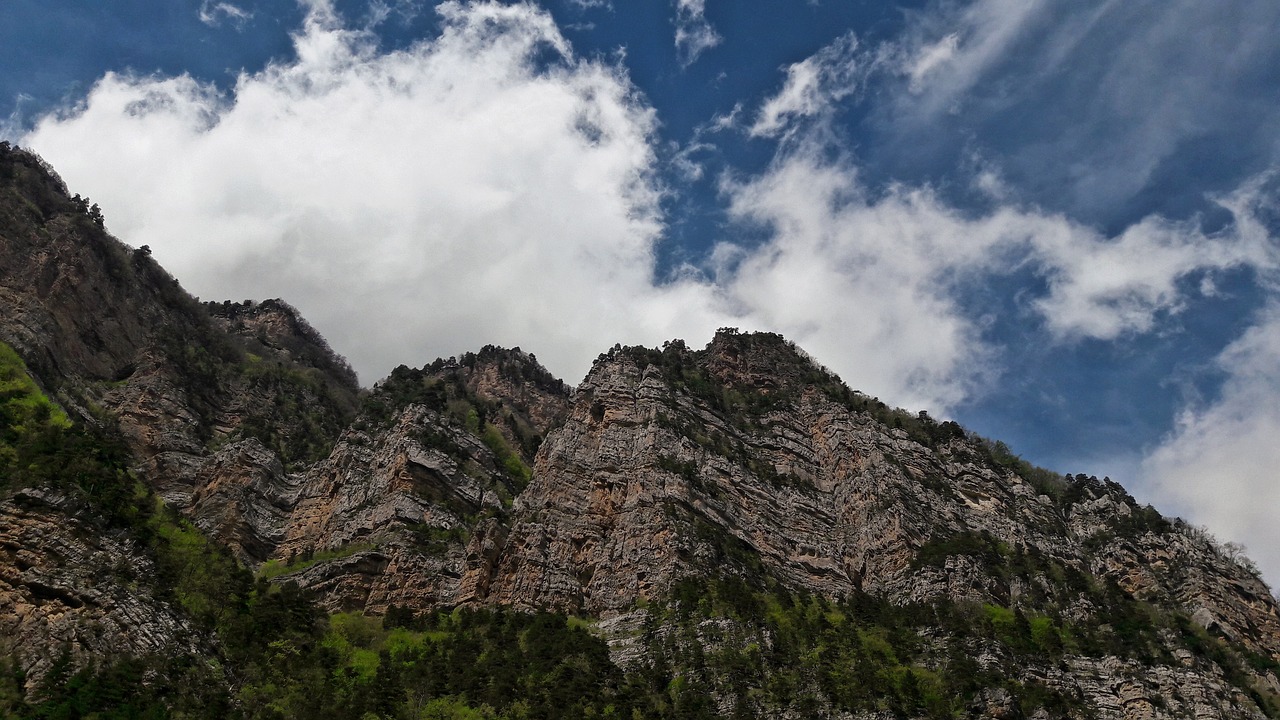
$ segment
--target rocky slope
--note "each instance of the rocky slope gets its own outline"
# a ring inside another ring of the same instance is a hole
[[[207,649],[187,618],[155,594],[145,579],[155,574],[154,564],[144,551],[122,533],[103,534],[100,527],[77,517],[84,511],[82,504],[63,494],[35,488],[23,488],[0,501],[0,653],[18,656],[31,683],[43,677],[64,653],[74,657],[159,654],[163,655],[202,654]]]
[[[137,484],[109,501],[136,514],[160,497],[262,580],[309,590],[323,609],[399,617],[462,606],[577,613],[610,643],[613,661],[646,689],[655,715],[789,717],[1260,717],[1280,712],[1280,614],[1274,597],[1246,560],[1220,547],[1204,532],[1143,507],[1110,480],[1047,473],[951,423],[898,411],[858,394],[778,335],[723,330],[701,351],[674,340],[660,349],[614,347],[572,391],[523,351],[494,348],[395,372],[369,391],[358,391],[353,373],[297,311],[282,301],[199,304],[141,250],[130,250],[106,234],[93,206],[73,196],[37,157],[5,146],[0,161],[0,338],[27,363],[20,373],[65,408],[78,428],[119,426]],[[236,663],[225,628],[249,622],[212,611],[191,629],[209,586],[238,612],[291,593],[234,579],[185,578],[182,591],[144,580],[159,559],[214,557],[211,549],[183,555],[142,531],[122,532],[93,515],[106,505],[76,477],[25,483],[17,472],[0,484],[0,627],[31,686],[47,672],[56,647],[76,661],[172,653]],[[6,416],[0,460],[13,456],[42,447]],[[300,633],[311,625],[305,611],[289,606]]]
[[[69,409],[89,420],[98,408],[117,418],[143,463],[142,469],[173,504],[185,505],[193,488],[195,475],[211,447],[243,435],[259,436],[291,463],[310,461],[327,454],[333,438],[350,419],[358,390],[353,372],[293,310],[279,301],[244,306],[236,313],[210,314],[151,258],[149,248],[130,249],[104,232],[100,213],[77,195],[69,197],[60,179],[35,155],[6,147],[0,158],[0,300],[6,309],[0,316],[0,339],[17,349],[33,372]]]

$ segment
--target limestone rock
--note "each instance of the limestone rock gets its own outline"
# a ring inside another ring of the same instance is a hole
[[[75,668],[93,658],[208,653],[184,616],[153,595],[147,581],[155,571],[146,554],[125,536],[103,535],[99,528],[78,519],[76,503],[57,493],[25,488],[0,501],[0,651],[18,658],[29,688],[37,685],[61,653],[67,652]]]

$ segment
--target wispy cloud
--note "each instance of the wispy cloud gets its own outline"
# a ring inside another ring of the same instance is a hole
[[[852,33],[848,32],[810,57],[786,67],[786,78],[781,89],[765,101],[749,131],[750,135],[760,137],[781,135],[798,120],[828,119],[837,108],[838,103],[855,92],[872,65],[866,56],[858,53],[858,40]]]
[[[976,267],[980,278],[1000,273],[999,263],[1034,273],[1044,282],[1043,289],[1023,288],[1023,308],[1041,318],[1050,343],[1071,344],[1085,338],[1117,343],[1138,334],[1178,331],[1177,316],[1196,303],[1217,299],[1225,292],[1217,280],[1245,267],[1267,304],[1251,326],[1218,356],[1216,368],[1228,378],[1209,403],[1189,403],[1168,437],[1150,449],[1132,481],[1155,502],[1251,547],[1273,583],[1280,575],[1280,540],[1272,517],[1280,502],[1280,484],[1268,470],[1280,463],[1272,438],[1280,427],[1280,294],[1275,228],[1280,125],[1271,109],[1280,97],[1275,81],[1280,53],[1268,29],[1280,21],[1280,7],[1264,0],[1235,2],[1229,14],[1190,0],[1119,2],[977,0],[966,4],[937,4],[912,16],[905,35],[864,53],[874,59],[871,91],[880,101],[869,113],[881,140],[869,149],[926,163],[930,153],[951,163],[955,146],[982,160],[966,170],[992,208],[986,218],[1005,217],[1010,232],[995,242],[960,225],[941,232],[954,241],[981,248],[973,261],[947,259],[945,268]],[[834,64],[820,53],[791,69],[783,92],[763,103],[754,134],[805,136],[809,119],[838,97],[813,79]],[[784,157],[774,165],[777,172],[794,162]],[[871,255],[870,263],[881,267],[886,256]],[[955,166],[945,166],[941,177],[954,177]],[[928,262],[913,272],[936,272]]]
[[[944,10],[917,14],[907,36],[883,48],[882,52],[891,59],[886,68],[906,78],[908,91],[914,98],[912,111],[917,119],[929,119],[936,113],[950,111],[993,68],[1005,62],[1011,49],[1044,17],[1051,4],[1050,0],[979,0],[952,12]]]
[[[884,60],[877,90],[882,100],[873,111],[882,152],[951,159],[954,146],[973,146],[1001,165],[1008,180],[1022,187],[1026,198],[1099,224],[1127,223],[1153,211],[1191,214],[1207,191],[1225,192],[1279,160],[1280,120],[1269,110],[1280,97],[1277,82],[1280,52],[1267,29],[1280,23],[1280,6],[1267,0],[1238,0],[1227,13],[1194,0],[1154,0],[1069,2],[1065,0],[980,0],[962,4],[939,3],[911,15],[906,32],[875,50]]]
[[[806,277],[804,285],[755,306],[777,308],[767,321],[797,327],[807,312],[816,328],[861,324],[900,352],[890,356],[920,358],[907,374],[890,378],[888,367],[877,377],[891,387],[921,389],[917,396],[954,402],[981,385],[989,358],[998,353],[952,300],[996,277],[1027,271],[1043,284],[1020,292],[1022,311],[1040,318],[1048,342],[1071,343],[1085,338],[1110,341],[1153,331],[1197,300],[1215,294],[1214,275],[1244,267],[1267,273],[1280,266],[1267,232],[1258,223],[1265,173],[1215,201],[1230,221],[1213,233],[1202,230],[1200,218],[1177,220],[1151,214],[1113,234],[1104,234],[1093,226],[1019,201],[993,163],[972,152],[973,182],[992,208],[980,214],[947,205],[931,188],[897,184],[875,189],[865,186],[834,119],[850,96],[861,91],[873,73],[907,67],[883,49],[861,50],[853,36],[844,36],[805,60],[787,67],[781,90],[762,101],[748,135],[784,139],[766,174],[727,186],[734,217],[770,228],[770,243],[750,261],[726,248],[718,256],[732,260],[742,277],[758,271],[763,258],[774,268],[793,263],[793,272],[781,272],[779,277]],[[959,51],[955,35],[919,52],[910,66],[921,86]],[[820,298],[855,299],[856,311],[833,310]],[[818,294],[794,305],[787,297],[807,296],[807,288],[820,288]],[[821,337],[810,343],[823,350]],[[828,344],[832,353],[847,350]]]
[[[676,0],[675,32],[675,44],[680,62],[685,66],[693,64],[703,52],[722,43],[722,38],[705,18],[705,0]]]
[[[403,24],[411,21],[424,11],[422,0],[370,0],[365,25],[369,28],[375,28],[394,18]]]
[[[252,19],[253,13],[229,2],[213,0],[203,0],[198,12],[200,21],[212,27],[218,27],[225,21],[229,21],[238,27]]]

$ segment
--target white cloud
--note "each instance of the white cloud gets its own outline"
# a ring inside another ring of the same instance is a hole
[[[393,18],[403,24],[411,21],[424,11],[423,0],[371,0],[368,5],[368,9],[364,24],[368,28],[375,28]]]
[[[1280,505],[1280,482],[1276,482],[1280,461],[1280,375],[1280,305],[1273,304],[1262,313],[1257,323],[1218,357],[1218,366],[1229,375],[1219,399],[1206,407],[1187,409],[1179,419],[1175,431],[1143,461],[1141,480],[1158,504],[1167,506],[1210,528],[1224,540],[1243,543],[1273,584],[1280,578],[1280,524],[1275,521]]]
[[[253,17],[253,13],[235,5],[229,2],[217,2],[213,0],[203,0],[198,15],[201,22],[212,27],[219,27],[223,20],[229,20],[237,26],[242,25]]]
[[[379,54],[368,36],[341,28],[327,4],[316,4],[295,40],[298,59],[243,76],[226,96],[189,78],[104,76],[74,115],[45,117],[24,140],[57,166],[69,183],[101,204],[113,232],[135,245],[145,245],[194,292],[210,299],[283,296],[296,303],[371,382],[399,363],[418,364],[490,342],[528,347],[560,373],[579,377],[594,354],[618,341],[657,343],[670,336],[675,307],[709,308],[706,287],[653,285],[652,246],[662,230],[653,165],[653,115],[618,68],[575,58],[548,14],[529,5],[445,3],[441,37],[401,52]],[[709,335],[716,321],[682,313],[682,325]]]
[[[1212,236],[1200,231],[1198,220],[1174,223],[1153,215],[1131,226],[1114,239],[1046,232],[1037,235],[1032,241],[1039,262],[1046,268],[1050,293],[1035,303],[1051,330],[1058,338],[1089,337],[1109,340],[1126,333],[1151,331],[1160,313],[1179,313],[1187,299],[1178,282],[1195,272],[1228,270],[1244,266],[1270,271],[1277,266],[1274,253],[1253,216],[1252,206],[1259,196],[1260,183],[1256,177],[1227,199],[1220,200],[1221,206],[1232,213],[1235,222]],[[1203,296],[1214,294],[1212,277],[1206,275],[1198,287]]]
[[[732,214],[740,221],[764,224],[771,229],[771,242],[752,251],[721,247],[718,258],[733,271],[722,281],[733,308],[755,326],[785,328],[789,337],[839,372],[856,387],[873,392],[887,392],[892,403],[944,411],[984,380],[987,352],[976,331],[950,299],[959,275],[983,264],[985,253],[1004,240],[1008,229],[1003,217],[970,224],[926,191],[898,188],[874,202],[865,197],[852,168],[826,163],[809,153],[798,153],[783,160],[764,176],[730,188]]]
[[[1151,330],[1161,314],[1176,314],[1188,300],[1179,282],[1193,273],[1220,271],[1245,266],[1269,270],[1280,265],[1266,232],[1255,218],[1256,206],[1270,196],[1263,188],[1273,174],[1263,173],[1215,202],[1233,216],[1233,222],[1214,235],[1201,232],[1198,218],[1176,223],[1159,216],[1146,217],[1111,238],[1062,216],[1020,206],[992,162],[971,151],[972,182],[997,208],[984,219],[962,221],[926,191],[892,187],[883,200],[862,206],[883,211],[905,196],[928,199],[913,203],[898,228],[920,221],[935,224],[931,231],[972,250],[960,257],[906,237],[899,240],[910,245],[884,252],[883,258],[902,263],[922,247],[921,264],[904,268],[903,276],[932,278],[963,265],[976,272],[1002,272],[996,261],[1025,263],[1048,281],[1048,293],[1031,304],[1055,337],[1063,341],[1084,338],[1108,339]],[[896,55],[902,47],[864,52],[848,33],[804,60],[788,67],[782,89],[762,102],[749,135],[787,138],[773,172],[778,176],[806,175],[790,183],[794,191],[786,201],[770,205],[757,198],[738,204],[744,217],[761,216],[763,206],[777,209],[768,221],[787,228],[791,217],[823,195],[830,166],[812,159],[844,151],[844,143],[829,123],[841,101],[857,91],[869,74],[891,66],[910,75],[914,85],[950,72],[942,90],[930,87],[948,97],[968,86],[1040,12],[1042,3],[1019,4],[1018,12],[1007,12],[1005,0],[986,0],[969,7],[963,15],[976,48],[962,51],[955,32],[910,54],[907,61]],[[874,246],[858,219],[846,215],[860,203],[842,199],[829,203],[824,221],[835,232],[862,233],[859,248]],[[982,241],[972,233],[981,223],[1004,223],[1005,234]],[[865,193],[852,181],[856,169],[847,164],[837,175],[848,179],[844,194],[856,198]]]
[[[527,5],[444,4],[442,36],[402,52],[380,53],[367,35],[341,27],[328,5],[317,2],[295,40],[297,60],[242,76],[227,95],[187,78],[104,76],[74,114],[45,117],[24,141],[51,161],[74,188],[103,205],[111,230],[134,245],[144,245],[195,293],[210,299],[283,296],[296,304],[370,382],[400,363],[416,364],[490,343],[524,346],[570,381],[582,376],[593,356],[616,342],[655,344],[675,336],[698,342],[722,324],[779,331],[800,342],[856,385],[894,402],[938,409],[962,396],[976,369],[972,332],[931,276],[911,277],[922,254],[955,255],[954,233],[971,230],[927,194],[906,191],[879,205],[862,201],[853,169],[793,157],[768,175],[734,187],[734,213],[744,221],[775,223],[778,235],[763,246],[719,253],[738,258],[711,281],[687,270],[669,283],[654,278],[653,248],[664,230],[655,171],[655,117],[617,67],[575,58],[548,14]],[[921,212],[927,216],[908,230],[894,229]],[[850,223],[834,234],[829,223]]]
[[[723,40],[705,18],[705,0],[676,0],[676,12],[675,23],[676,27],[675,44],[681,64],[687,67],[696,61],[703,52],[720,44]]]
[[[924,81],[928,75],[938,68],[946,66],[954,59],[959,43],[959,34],[953,32],[935,43],[920,48],[915,55],[907,60],[905,70],[910,80],[909,85],[911,92],[916,93],[920,92],[923,88]]]
[[[902,40],[879,51],[887,58],[886,68],[906,77],[908,94],[899,101],[909,104],[917,121],[929,119],[935,113],[953,111],[965,93],[978,83],[990,68],[1004,59],[1008,52],[1045,13],[1051,3],[1046,0],[977,0],[956,13],[938,12],[917,14],[909,35]]]
[[[1048,292],[1024,299],[1025,311],[1040,315],[1052,337],[1064,343],[1082,338],[1110,339],[1153,330],[1163,316],[1175,315],[1196,297],[1182,280],[1200,272],[1212,288],[1211,274],[1244,266],[1269,271],[1279,266],[1270,239],[1255,217],[1269,174],[1255,178],[1217,202],[1234,220],[1213,235],[1201,231],[1198,220],[1175,222],[1153,215],[1110,238],[1067,217],[1012,203],[988,163],[978,176],[996,209],[976,216],[946,205],[929,189],[895,185],[874,194],[858,182],[856,167],[840,157],[842,145],[823,120],[836,102],[854,90],[860,71],[856,43],[848,36],[788,69],[783,89],[763,102],[750,134],[788,137],[772,167],[763,176],[727,186],[734,218],[770,227],[770,243],[749,254],[725,249],[717,257],[735,273],[726,285],[735,308],[766,326],[795,328],[795,339],[820,357],[845,357],[869,386],[895,388],[896,398],[919,407],[946,408],[989,379],[993,351],[954,301],[958,289],[980,287],[992,276],[1027,269],[1045,279]]]
[[[191,78],[105,76],[74,113],[45,117],[23,141],[49,159],[73,188],[103,205],[111,231],[135,245],[145,244],[191,291],[210,299],[281,296],[296,304],[371,383],[399,363],[417,364],[491,343],[524,346],[571,382],[582,376],[595,354],[617,342],[655,345],[675,336],[697,343],[722,324],[783,332],[841,374],[850,384],[898,404],[944,412],[998,370],[980,332],[952,298],[1012,263],[1031,263],[1050,280],[1051,292],[1035,306],[1064,337],[1144,330],[1152,316],[1184,301],[1174,280],[1192,269],[1242,263],[1246,222],[1203,253],[1185,226],[1154,220],[1112,239],[1056,216],[1010,206],[974,218],[948,206],[927,188],[895,187],[871,196],[849,160],[833,160],[819,121],[833,100],[857,88],[856,41],[849,35],[789,76],[782,92],[758,114],[756,125],[790,137],[767,172],[723,186],[733,219],[768,229],[761,245],[721,244],[708,277],[686,268],[668,282],[654,276],[654,247],[665,230],[656,171],[656,117],[617,65],[576,58],[548,13],[530,5],[443,3],[441,36],[400,52],[380,52],[370,35],[344,28],[328,3],[316,0],[295,40],[297,58],[241,77],[226,95]]]
[[[1268,29],[1280,22],[1280,5],[1266,0],[1237,0],[1229,13],[1195,0],[1089,0],[976,0],[968,3],[937,2],[911,15],[904,35],[875,49],[885,71],[873,115],[881,152],[947,158],[957,142],[971,143],[1001,162],[1006,178],[1034,193],[1038,201],[1094,222],[1113,223],[1140,194],[1163,199],[1190,188],[1191,195],[1173,198],[1190,206],[1204,189],[1224,190],[1277,161],[1276,139],[1280,124],[1269,110],[1275,103],[1277,47]]]
[[[1280,466],[1280,271],[1277,244],[1262,218],[1277,218],[1275,172],[1262,172],[1213,201],[1231,217],[1226,227],[1206,233],[1198,216],[1176,221],[1153,214],[1109,236],[1086,224],[1017,201],[1024,188],[1009,185],[1003,168],[980,151],[973,163],[972,182],[996,208],[977,217],[948,207],[926,189],[891,186],[882,192],[859,186],[854,169],[823,158],[846,154],[846,145],[824,120],[857,83],[825,81],[845,68],[864,68],[847,76],[865,83],[868,73],[889,69],[903,82],[875,88],[888,94],[890,136],[908,144],[938,130],[939,116],[956,112],[975,99],[987,106],[969,121],[979,123],[998,108],[1028,100],[1026,89],[1084,53],[1100,53],[1096,36],[1086,49],[1083,41],[1124,4],[1100,3],[1077,14],[1053,3],[1056,25],[1044,32],[1051,4],[980,0],[959,11],[918,17],[911,39],[860,53],[835,51],[834,45],[789,68],[782,91],[762,102],[750,134],[788,139],[768,174],[731,188],[736,214],[772,226],[772,242],[751,256],[731,247],[719,256],[738,273],[731,284],[766,321],[798,328],[797,339],[821,358],[840,357],[910,399],[920,397],[954,400],[985,380],[982,369],[1001,349],[985,347],[978,328],[955,306],[956,286],[979,287],[994,275],[1025,269],[1046,280],[1045,292],[1023,295],[1023,310],[1040,315],[1053,341],[1066,344],[1085,338],[1109,340],[1177,327],[1170,319],[1198,300],[1223,294],[1216,279],[1237,268],[1250,268],[1273,304],[1250,330],[1222,354],[1218,365],[1230,376],[1218,402],[1185,411],[1174,433],[1142,463],[1135,485],[1166,511],[1178,512],[1250,547],[1270,579],[1280,577],[1280,535],[1273,515],[1280,506],[1280,486],[1272,469]],[[1123,197],[1146,182],[1151,167],[1176,151],[1181,138],[1205,130],[1204,114],[1234,106],[1209,84],[1224,65],[1204,56],[1220,49],[1191,48],[1197,67],[1175,72],[1153,66],[1157,61],[1181,68],[1188,62],[1163,52],[1190,27],[1213,27],[1203,8],[1179,1],[1106,51],[1128,59],[1087,89],[1108,114],[1128,119],[1116,139],[1093,144],[1082,134],[1038,157],[1040,165],[1060,159],[1083,188]],[[879,357],[825,331],[839,326],[894,348]],[[1226,63],[1248,68],[1263,52],[1247,30]],[[1105,127],[1112,119],[1092,117],[1072,129]],[[912,357],[911,368],[893,368],[893,358]],[[1253,2],[1249,17],[1276,12]],[[1005,73],[1014,57],[1032,67]],[[1028,54],[1028,38],[1048,40]]]
[[[750,135],[757,137],[774,137],[794,128],[794,124],[798,121],[829,117],[836,107],[837,103],[855,92],[866,69],[858,53],[858,40],[852,33],[847,33],[809,57],[786,68],[786,78],[779,92],[765,101],[749,131]]]

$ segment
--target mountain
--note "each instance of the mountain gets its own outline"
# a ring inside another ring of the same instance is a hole
[[[394,372],[368,391],[297,311],[282,300],[199,303],[140,248],[132,250],[107,234],[95,205],[73,194],[37,155],[0,144],[0,695],[5,717],[766,717],[1247,718],[1280,716],[1280,608],[1249,560],[1199,529],[1139,504],[1115,482],[1040,470],[956,424],[894,409],[854,390],[780,335],[723,329],[701,350],[674,339],[659,349],[618,346],[599,356],[584,381],[570,389],[523,350],[492,347]]]

